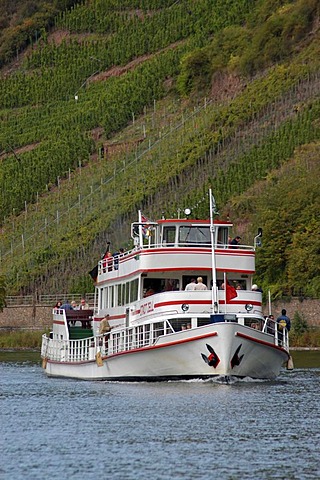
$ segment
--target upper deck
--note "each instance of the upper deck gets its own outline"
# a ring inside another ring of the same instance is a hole
[[[230,222],[215,221],[212,232],[209,220],[199,220],[179,219],[167,220],[163,219],[156,222],[136,222],[132,224],[132,237],[135,245],[132,250],[102,259],[99,263],[98,274],[98,283],[126,280],[131,277],[152,272],[156,272],[158,276],[170,277],[170,273],[204,272],[212,270],[212,261],[213,253],[211,245],[213,238],[214,247],[215,267],[217,272],[234,272],[238,274],[251,275],[255,272],[255,247],[244,245],[235,246],[229,244],[229,231],[232,226]]]

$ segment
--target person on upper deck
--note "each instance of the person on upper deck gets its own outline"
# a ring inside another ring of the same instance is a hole
[[[240,244],[241,238],[240,236],[237,236],[231,240],[230,244],[231,248],[238,248],[239,244]]]
[[[74,310],[72,306],[69,301],[70,300],[66,300],[66,303],[62,304],[60,308],[66,310]]]
[[[55,310],[57,310],[62,308],[62,303],[63,302],[59,301],[55,304],[54,309]]]
[[[194,290],[207,290],[207,286],[203,283],[203,281],[202,277],[198,277],[197,280],[197,284],[195,286]]]
[[[75,310],[79,310],[79,308],[76,302],[76,301],[73,300],[71,303],[72,309]]]
[[[196,285],[196,281],[195,278],[192,278],[190,282],[186,285],[185,290],[186,291],[191,291],[195,290]]]
[[[119,257],[124,254],[124,248],[119,248],[119,251],[116,252],[112,254],[114,261],[114,269],[117,270],[118,270],[119,266]]]
[[[259,287],[255,284],[253,284],[251,288],[252,291],[255,291],[263,293],[262,289],[258,288]]]

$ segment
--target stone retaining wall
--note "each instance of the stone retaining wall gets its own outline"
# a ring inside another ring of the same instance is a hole
[[[32,306],[17,306],[4,308],[3,312],[0,312],[0,328],[3,329],[21,329],[19,328],[34,330],[44,330],[52,327],[52,306],[39,306],[36,305]]]
[[[35,305],[33,306],[17,306],[5,308],[0,314],[0,329],[18,329],[20,328],[29,329],[43,330],[52,326],[52,306],[41,306]],[[297,298],[294,298],[289,301],[279,301],[272,304],[273,315],[276,317],[281,313],[282,308],[287,309],[287,314],[292,320],[295,312],[299,312],[307,321],[310,326],[320,326],[320,300],[311,300],[309,299],[301,301]],[[268,307],[264,306],[264,312],[265,316],[268,312]]]
[[[287,314],[293,321],[294,314],[297,312],[307,321],[310,326],[320,326],[320,300],[316,299],[305,299],[301,301],[299,298],[295,297],[288,301],[280,300],[272,303],[272,312],[276,319],[281,313],[282,308],[287,310]],[[264,305],[264,314],[267,315],[268,313],[268,307]]]

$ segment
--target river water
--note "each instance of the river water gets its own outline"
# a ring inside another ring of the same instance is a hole
[[[40,366],[39,353],[1,353],[0,354],[0,413],[1,425],[0,448],[0,480],[81,479],[161,480],[172,479],[242,479],[320,479],[320,414],[319,410],[320,374],[320,352],[294,352],[295,369],[290,371],[283,370],[276,381],[258,381],[242,380],[227,385],[212,381],[189,381],[154,383],[85,382],[76,380],[47,378]]]

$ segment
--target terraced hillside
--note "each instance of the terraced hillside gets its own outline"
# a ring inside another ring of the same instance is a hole
[[[319,141],[319,39],[317,2],[309,1],[301,27],[301,2],[272,2],[236,1],[126,1],[96,0],[85,2],[56,17],[54,31],[45,34],[22,59],[19,68],[3,76],[0,86],[0,159],[2,236],[0,241],[1,263],[11,293],[77,291],[81,293],[93,288],[88,273],[103,250],[108,239],[117,248],[128,239],[128,222],[135,218],[138,207],[155,219],[162,214],[175,215],[178,209],[190,205],[196,215],[207,215],[207,190],[212,186],[219,206],[225,205],[229,214],[249,242],[262,214],[246,203],[246,191],[275,173],[291,160],[297,147]],[[297,282],[287,270],[288,261],[278,275],[270,275],[264,279],[274,286],[274,295],[291,292]],[[282,36],[290,39],[290,49],[277,57],[273,52],[281,51],[281,41],[272,49],[272,41]],[[308,289],[301,279],[299,289],[308,294],[317,295],[316,279]],[[258,49],[265,54],[259,66],[253,60],[252,50]],[[285,257],[293,238],[287,237],[280,255]],[[319,198],[307,198],[307,204],[319,202]],[[261,45],[261,28],[268,37]],[[260,279],[267,268],[261,263]]]

